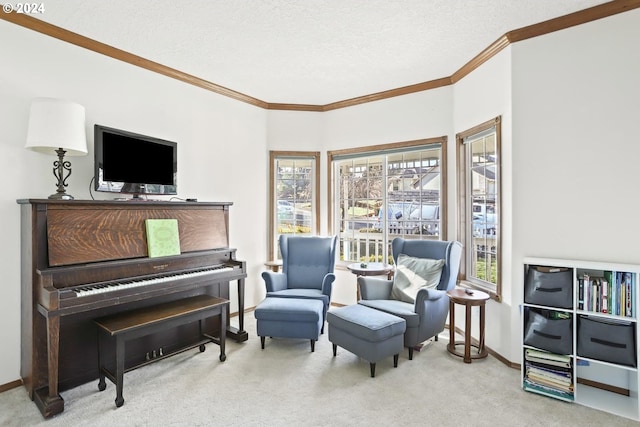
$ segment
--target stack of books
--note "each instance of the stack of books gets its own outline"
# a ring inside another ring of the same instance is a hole
[[[525,349],[525,361],[523,387],[525,390],[549,395],[559,398],[572,401],[574,400],[574,388],[571,361],[571,357],[567,355],[560,355],[532,349]]]

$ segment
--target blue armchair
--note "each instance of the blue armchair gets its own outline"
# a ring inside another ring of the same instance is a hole
[[[397,293],[393,291],[394,280],[398,278],[398,272],[392,280],[361,276],[357,279],[361,294],[361,299],[358,303],[365,306],[376,309],[404,318],[406,322],[406,329],[404,337],[404,344],[409,350],[409,359],[412,360],[414,347],[432,337],[437,340],[437,336],[444,328],[449,309],[449,299],[445,293],[455,287],[462,253],[462,245],[456,241],[412,240],[406,240],[402,238],[395,238],[392,242],[392,254],[397,270],[398,266],[398,257],[402,254],[416,258],[439,260],[444,260],[439,282],[432,288],[420,288],[416,294],[414,303],[403,300],[396,299]]]
[[[326,314],[331,303],[332,285],[335,279],[334,271],[337,241],[337,236],[326,237],[312,236],[295,236],[281,235],[279,241],[283,263],[281,272],[266,271],[261,274],[266,284],[267,298],[296,298],[321,300],[324,304],[323,317],[323,326],[326,319]],[[325,329],[322,325],[322,334]]]

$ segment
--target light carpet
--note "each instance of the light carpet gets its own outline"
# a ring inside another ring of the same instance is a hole
[[[227,340],[226,362],[219,362],[219,347],[209,343],[204,354],[195,349],[125,374],[124,385],[124,407],[115,408],[115,386],[107,380],[107,390],[99,393],[96,381],[60,393],[65,401],[65,412],[45,421],[34,403],[30,401],[23,386],[0,394],[0,425],[5,426],[268,426],[365,426],[376,425],[429,426],[605,426],[609,427],[639,425],[633,421],[581,406],[525,392],[520,388],[520,371],[507,367],[492,356],[466,364],[446,351],[447,331],[419,352],[409,362],[406,348],[400,357],[398,368],[393,368],[392,357],[378,362],[375,379],[370,377],[369,363],[341,348],[334,359],[326,328],[311,354],[309,340],[267,339],[265,349],[261,350],[253,313],[247,313],[245,320],[250,339],[242,344]]]

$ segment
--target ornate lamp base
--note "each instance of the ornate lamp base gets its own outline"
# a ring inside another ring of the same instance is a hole
[[[49,196],[48,199],[69,200],[73,200],[74,197],[66,193],[65,188],[68,184],[66,182],[71,173],[71,163],[64,160],[65,150],[59,147],[56,151],[59,160],[54,161],[53,175],[57,178],[57,192]]]

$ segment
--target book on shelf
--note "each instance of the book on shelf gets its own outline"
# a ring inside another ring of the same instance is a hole
[[[608,290],[609,286],[607,281],[605,280],[607,279],[602,278],[600,282],[601,289],[600,290],[601,299],[600,300],[600,309],[599,311],[603,313],[607,313],[608,311]]]
[[[613,285],[612,290],[613,295],[612,296],[613,300],[612,305],[612,314],[621,316],[626,317],[627,310],[626,305],[627,291],[625,285],[624,286],[625,276],[629,273],[619,272],[613,272],[613,279],[614,281]]]
[[[620,294],[620,286],[618,283],[618,274],[614,271],[611,276],[611,292],[609,296],[609,307],[611,308],[610,313],[616,315],[620,312],[620,304],[618,299]]]
[[[603,273],[604,279],[607,283],[607,302],[606,309],[608,313],[613,314],[614,312],[613,302],[615,297],[614,296],[614,291],[613,291],[615,280],[615,272],[610,271],[606,271]]]
[[[560,391],[569,393],[573,393],[573,384],[564,384],[554,381],[553,379],[536,377],[532,375],[527,375],[527,379],[534,383],[554,389]]]
[[[573,383],[569,382],[563,383],[565,382],[558,381],[550,377],[541,377],[531,373],[527,373],[526,379],[533,383],[558,390],[563,392],[572,393],[574,389]]]
[[[635,292],[635,285],[634,280],[635,276],[630,273],[624,273],[625,282],[627,293],[626,303],[627,305],[627,317],[633,317],[633,311],[632,309],[635,298],[634,296]]]
[[[146,219],[145,221],[148,250],[148,256],[152,258],[175,255],[180,255],[180,244],[177,219]]]
[[[584,306],[584,310],[590,310],[591,304],[591,288],[590,277],[588,274],[584,274],[583,276],[584,292],[584,299],[585,301]]]
[[[580,310],[584,309],[584,278],[579,278],[578,281],[578,303],[577,301],[578,309]]]
[[[560,386],[564,386],[569,387],[572,383],[572,379],[570,373],[568,372],[549,371],[542,368],[532,367],[534,366],[529,366],[525,368],[525,372],[529,378],[535,379],[539,379],[541,381],[547,381],[551,383],[554,383]]]
[[[562,398],[568,400],[574,400],[574,395],[573,391],[569,392],[557,389],[557,388],[548,386],[534,382],[526,378],[525,377],[523,384],[524,389],[526,390],[543,393],[551,395],[555,397]]]
[[[594,276],[591,280],[591,295],[592,299],[591,304],[591,311],[597,312],[600,311],[600,300],[601,302],[600,295],[600,278]]]
[[[536,369],[544,371],[548,373],[553,373],[558,375],[569,376],[571,375],[571,366],[559,366],[551,365],[541,362],[526,360],[525,363],[525,367],[528,368]]]
[[[533,349],[526,349],[525,354],[525,360],[541,363],[554,366],[570,368],[571,366],[571,356],[565,355],[561,355],[555,354]]]

